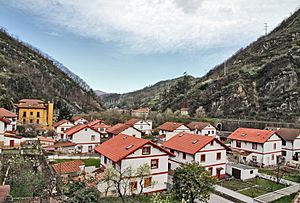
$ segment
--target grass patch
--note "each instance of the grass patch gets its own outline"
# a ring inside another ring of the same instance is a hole
[[[267,193],[281,189],[286,187],[286,186],[282,184],[278,184],[272,181],[261,178],[255,178],[247,180],[244,181],[236,179],[226,180],[219,183],[219,185],[224,187],[238,192],[245,195],[252,197],[257,197]]]
[[[299,173],[285,172],[284,171],[285,175],[284,173],[283,179],[295,182],[300,183],[300,175]],[[259,173],[263,173],[269,175],[276,176],[275,173],[275,171],[274,170],[266,169],[259,169]]]
[[[272,202],[273,203],[291,203],[297,194],[298,193],[294,193],[288,196],[286,196]]]
[[[92,166],[99,167],[100,165],[100,161],[99,159],[91,158],[89,159],[81,159],[85,164],[85,166]],[[54,162],[55,164],[60,163],[71,161],[72,161],[77,159],[56,159]]]

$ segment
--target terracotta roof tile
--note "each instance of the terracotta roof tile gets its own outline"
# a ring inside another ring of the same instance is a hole
[[[124,131],[125,130],[131,127],[131,126],[121,123],[119,123],[107,129],[108,134],[109,133],[113,133],[111,134],[117,135]]]
[[[1,121],[5,123],[6,124],[10,124],[12,122],[10,120],[3,117],[1,117],[0,120]]]
[[[277,133],[280,136],[285,140],[291,140],[289,141],[295,140],[299,135],[300,137],[300,129],[286,128],[282,128],[278,130]]]
[[[197,130],[195,129],[200,130],[201,130],[208,126],[209,125],[211,124],[207,122],[192,122],[188,124],[187,127],[188,127],[192,130]]]
[[[94,128],[98,128],[96,129],[101,128],[110,128],[111,126],[104,123],[100,123],[102,124],[97,124],[92,127]]]
[[[21,99],[23,100],[19,100],[19,102],[18,107],[21,108],[23,107],[28,108],[46,108],[45,104],[47,104],[44,101],[36,99]]]
[[[93,126],[99,124],[103,123],[102,122],[102,120],[92,120],[94,121],[90,121],[90,122],[86,124],[89,126]]]
[[[52,166],[55,171],[60,174],[67,174],[71,173],[80,172],[81,170],[80,171],[80,166],[83,166],[84,164],[85,163],[81,160],[73,160],[75,161],[61,162],[63,163],[53,164]]]
[[[192,134],[183,132],[178,134],[174,136],[170,139],[162,144],[162,146],[167,148],[172,149],[190,154],[195,154],[208,144],[212,142],[213,140],[219,143],[226,148],[227,148],[223,143],[211,136],[207,136]]]
[[[167,122],[165,123],[160,126],[159,127],[160,130],[170,131],[174,131],[175,130],[184,124],[181,123],[171,122]]]
[[[74,122],[80,119],[83,119],[88,120],[86,119],[82,116],[75,116],[71,118],[70,121]]]
[[[61,125],[65,123],[70,122],[71,121],[65,119],[61,120],[57,122],[52,126],[55,128],[56,128]]]
[[[43,148],[59,148],[76,146],[78,144],[71,142],[59,142],[53,145],[46,146]]]
[[[11,133],[5,132],[4,136],[7,137],[13,138],[16,139],[22,139],[23,137],[22,136],[18,136],[13,133]]]
[[[50,142],[55,142],[55,140],[49,137],[39,136],[38,135],[38,139],[39,141]]]
[[[105,156],[111,160],[115,162],[117,162],[121,160],[131,154],[138,149],[142,147],[147,144],[151,144],[151,145],[160,149],[168,154],[172,156],[174,156],[173,154],[148,140],[127,135],[123,134],[120,134],[116,136],[103,143],[95,148],[95,151]]]
[[[67,136],[70,136],[86,128],[89,128],[96,132],[98,132],[97,129],[94,128],[89,126],[86,124],[79,124],[81,125],[76,125],[66,130],[65,133]]]
[[[6,198],[10,195],[10,186],[8,185],[1,185],[0,188],[0,203],[5,203]]]
[[[140,121],[142,119],[138,119],[135,118],[131,119],[125,122],[126,125],[132,126]]]
[[[17,115],[15,113],[11,112],[4,108],[0,108],[0,117],[11,118],[17,117]]]
[[[238,128],[238,129],[234,131],[231,135],[229,135],[228,139],[230,139],[244,141],[258,143],[265,143],[272,135],[276,133],[275,131],[267,130],[256,129],[246,128]]]

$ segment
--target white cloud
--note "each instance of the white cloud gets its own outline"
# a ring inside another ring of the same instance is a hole
[[[54,25],[58,25],[67,30],[85,37],[88,37],[103,41],[115,42],[119,44],[123,47],[128,47],[139,53],[180,52],[194,51],[236,46],[254,39],[263,33],[264,22],[268,22],[270,26],[275,27],[281,20],[289,15],[299,4],[298,0],[223,0],[76,0],[11,0],[10,4],[21,9],[31,12],[39,17],[43,23],[50,23]]]

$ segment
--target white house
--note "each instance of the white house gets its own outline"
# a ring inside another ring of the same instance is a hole
[[[167,122],[160,126],[159,127],[159,134],[165,136],[165,139],[162,140],[166,141],[169,140],[171,138],[175,135],[182,132],[190,132],[190,129],[188,127],[181,123],[171,122]]]
[[[282,142],[282,156],[285,157],[286,161],[293,160],[294,160],[298,161],[300,157],[300,129],[280,128],[282,129],[277,130],[277,134],[283,139]]]
[[[115,136],[119,134],[124,134],[132,136],[139,138],[141,138],[142,134],[142,132],[134,127],[124,124],[120,123],[111,127],[106,130],[108,134],[109,137],[111,137]]]
[[[102,124],[97,124],[92,126],[93,128],[98,130],[101,134],[102,136],[106,137],[107,135],[107,128],[108,130],[111,126],[104,123],[100,123]]]
[[[142,165],[148,164],[150,168],[150,175],[146,177],[141,181],[144,186],[143,193],[148,193],[165,191],[167,190],[168,172],[168,160],[170,156],[174,156],[173,154],[148,140],[122,134],[116,136],[98,146],[95,150],[100,154],[100,162],[103,167],[107,167],[110,166],[121,172],[131,167],[132,170],[135,171]],[[126,191],[128,195],[135,194],[139,193],[140,189],[139,180],[135,177],[133,172],[133,176],[130,179],[130,187],[129,191]],[[103,185],[99,184],[98,189],[103,192]]]
[[[277,163],[277,157],[282,155],[282,138],[275,132],[276,131],[245,128],[239,128],[231,134],[228,138],[231,142],[231,148],[239,153],[244,154],[241,161],[245,162],[249,162],[255,165],[263,165],[261,166],[276,165]]]
[[[14,147],[19,147],[21,143],[21,137],[9,132],[7,132],[7,126],[9,126],[11,122],[11,121],[7,119],[2,117],[1,119],[0,117],[0,148],[3,147],[11,147],[16,148]]]
[[[71,121],[64,119],[62,120],[61,120],[54,124],[53,126],[57,135],[57,140],[63,139],[64,140],[68,139],[65,136],[65,131],[74,126],[74,125]]]
[[[99,145],[100,143],[100,132],[93,128],[88,126],[87,124],[80,124],[82,125],[77,125],[73,127],[68,129],[65,133],[65,135],[69,141],[70,141],[77,144],[77,150],[80,152],[85,153],[89,153],[94,152],[95,147]]]
[[[206,136],[187,133],[183,132],[176,135],[171,138],[167,141],[162,144],[162,148],[163,147],[167,149],[176,156],[169,159],[169,169],[173,170],[180,166],[182,163],[196,162],[200,163],[206,170],[210,172],[211,175],[220,178],[225,176],[225,165],[227,161],[226,150],[230,149],[217,139],[211,136]]]
[[[6,131],[15,131],[17,128],[17,115],[14,113],[9,111],[4,108],[0,108],[0,118],[4,118],[9,120],[11,121],[8,125],[7,123]]]
[[[205,135],[212,136],[218,139],[219,139],[219,136],[217,135],[217,131],[215,127],[209,123],[207,122],[192,122],[188,124],[187,127],[191,129],[191,130],[194,134]]]
[[[73,122],[74,125],[87,124],[89,121],[83,117],[81,116],[75,116],[71,118],[70,121]]]
[[[151,120],[137,119],[133,119],[135,118],[128,120],[125,124],[135,128],[141,131],[145,134],[149,135],[151,133],[152,129],[152,122]]]

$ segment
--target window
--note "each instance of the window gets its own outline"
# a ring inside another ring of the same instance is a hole
[[[92,152],[93,148],[93,146],[88,146],[88,152]]]
[[[107,157],[104,156],[104,163],[107,164]]]
[[[23,124],[27,123],[26,122],[26,119],[23,119]]]
[[[200,158],[201,163],[202,162],[205,162],[206,161],[206,157],[205,154],[202,154]]]
[[[86,131],[89,129],[85,128],[85,132]]]
[[[146,188],[151,186],[152,184],[152,177],[147,177],[149,178],[145,178],[144,181],[144,187]]]
[[[272,153],[271,160],[274,160],[275,159],[275,155],[273,154]]]
[[[273,144],[273,149],[276,149],[276,143]]]
[[[36,121],[37,125],[38,124],[40,123],[38,118]]]
[[[143,147],[142,150],[142,155],[149,155],[151,152],[151,147],[149,146],[147,147]]]
[[[213,168],[211,166],[208,170],[211,176],[213,173]]]
[[[137,181],[132,182],[130,183],[130,187],[131,191],[136,191],[137,189]]]
[[[33,123],[33,119],[30,119],[30,123]]]
[[[176,152],[172,149],[170,149],[170,152],[174,154]]]
[[[40,117],[40,112],[37,112],[37,117]]]
[[[33,114],[33,112],[30,112],[31,117]]]
[[[151,169],[157,169],[158,167],[159,159],[152,159],[151,162]]]
[[[286,156],[287,154],[287,152],[286,151],[282,151],[282,156]]]
[[[253,170],[250,170],[250,174],[253,174]]]
[[[95,141],[95,135],[91,135],[91,141]]]
[[[208,134],[210,134],[210,131],[208,131]]]
[[[216,132],[212,131],[212,135],[213,134]]]
[[[63,133],[65,129],[63,128],[61,128],[61,130]]]
[[[26,117],[26,112],[23,112],[23,117]]]
[[[210,142],[210,145],[213,146],[214,145],[214,141]]]
[[[252,143],[252,149],[257,150],[257,143]]]
[[[182,158],[185,159],[186,159],[186,153],[182,153]]]
[[[257,162],[257,156],[252,156],[252,160],[253,162]]]
[[[282,142],[283,147],[284,146],[286,146],[286,141],[284,139]]]
[[[219,160],[221,160],[221,152],[218,152],[217,155],[216,159]]]
[[[241,141],[236,141],[236,146],[237,148],[241,148]]]

